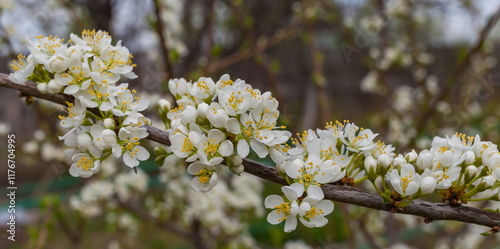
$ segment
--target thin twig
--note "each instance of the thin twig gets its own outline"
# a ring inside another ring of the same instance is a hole
[[[219,71],[232,65],[250,58],[254,57],[256,53],[261,53],[288,39],[290,39],[298,34],[299,22],[294,22],[289,25],[275,32],[271,37],[265,38],[260,38],[259,41],[255,47],[248,48],[244,49],[240,49],[236,52],[210,64],[207,70],[209,74]]]
[[[489,19],[486,24],[480,32],[478,39],[476,43],[468,52],[465,57],[455,69],[451,76],[448,79],[447,83],[440,91],[436,98],[431,102],[427,108],[423,113],[417,123],[416,130],[416,134],[420,134],[426,127],[429,122],[430,118],[436,113],[436,107],[439,102],[444,100],[448,97],[451,92],[452,88],[459,85],[458,79],[463,75],[464,75],[471,63],[471,59],[480,51],[493,28],[498,21],[500,17],[500,5],[497,10]],[[415,136],[407,147],[410,147],[414,145],[416,141],[416,137]]]
[[[160,41],[160,48],[163,59],[165,64],[166,78],[168,80],[174,77],[173,75],[172,66],[170,60],[168,46],[168,41],[164,33],[166,29],[163,21],[161,16],[162,12],[161,8],[163,7],[159,4],[159,0],[154,0],[154,10],[157,22],[156,25],[156,31],[159,37]]]
[[[347,203],[374,209],[418,216],[434,220],[452,220],[481,225],[489,227],[500,226],[500,213],[486,211],[476,208],[463,205],[459,206],[453,206],[443,203],[436,203],[419,200],[415,200],[403,209],[394,210],[393,206],[384,202],[381,196],[376,194],[365,192],[354,187],[326,184],[322,186],[326,199],[340,202]],[[252,174],[260,178],[283,185],[287,185],[286,181],[274,168],[248,159],[244,159],[245,172]],[[0,74],[0,86],[20,90],[25,94],[53,101],[54,103],[64,104],[69,97],[63,94],[41,94],[36,88],[25,85],[21,85],[11,82],[5,74]],[[168,136],[168,132],[152,127],[145,125],[150,133],[147,138],[166,145],[170,144]]]
[[[203,70],[205,75],[209,76],[208,72],[209,66],[212,62],[213,52],[212,50],[214,45],[214,32],[215,10],[215,4],[216,0],[210,0],[208,4],[209,4],[208,12],[206,17],[207,33],[207,47],[205,53],[206,61],[206,65],[205,65]]]
[[[263,71],[266,77],[275,98],[282,104],[279,108],[282,108],[282,106],[286,106],[285,100],[282,95],[278,88],[279,83],[277,77],[273,72],[268,58],[262,51],[258,49],[258,43],[257,38],[252,29],[245,23],[246,15],[240,7],[240,5],[233,0],[227,0],[228,3],[235,13],[236,20],[239,26],[243,31],[246,38],[250,44],[253,54],[257,56],[257,60],[256,61]]]

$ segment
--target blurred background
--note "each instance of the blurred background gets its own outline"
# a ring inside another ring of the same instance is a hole
[[[166,84],[169,79],[182,77],[196,81],[201,75],[217,79],[226,72],[233,79],[240,78],[262,91],[271,91],[280,103],[281,123],[294,133],[322,127],[329,121],[346,119],[380,134],[378,139],[396,146],[396,153],[428,147],[434,135],[450,135],[457,131],[470,135],[479,134],[482,139],[500,143],[500,72],[498,68],[500,33],[500,0],[285,0],[267,1],[218,0],[0,0],[0,73],[9,73],[9,63],[20,53],[27,54],[26,40],[41,35],[55,35],[68,39],[70,33],[80,34],[83,29],[106,30],[132,52],[139,77],[129,83],[152,102],[148,117],[158,121],[154,103],[160,98],[169,98]],[[65,133],[56,123],[60,107],[44,101],[36,101],[28,107],[15,91],[1,88],[0,93],[0,108],[1,159],[7,156],[6,134],[16,134],[17,228],[16,243],[8,243],[6,229],[0,229],[0,248],[352,248],[499,248],[500,236],[480,237],[487,228],[445,221],[424,224],[422,218],[390,214],[338,203],[328,225],[320,229],[300,228],[289,234],[283,233],[283,225],[272,226],[266,223],[263,197],[280,189],[276,184],[267,184],[251,176],[227,177],[207,196],[191,191],[182,163],[158,167],[152,159],[141,165],[137,175],[119,162],[103,166],[103,171],[89,179],[73,178],[67,173],[69,166],[62,156],[63,145],[56,137]],[[6,196],[1,195],[0,227],[8,221]],[[0,172],[2,190],[6,187],[7,169]],[[480,207],[499,208],[499,203],[475,203]]]

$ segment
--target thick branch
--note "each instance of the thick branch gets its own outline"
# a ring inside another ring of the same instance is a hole
[[[500,226],[500,213],[486,211],[476,208],[465,206],[459,206],[455,207],[442,203],[435,203],[418,200],[416,200],[401,210],[396,210],[397,213],[408,214],[422,217],[434,220],[452,220],[481,225],[489,227]],[[340,186],[327,184],[322,187],[325,194],[325,198],[335,201],[347,203],[374,209],[386,211],[393,211],[394,207],[389,204],[383,202],[382,197],[376,194],[365,192],[353,187],[345,186]],[[22,85],[16,84],[8,80],[7,75],[0,73],[0,86],[21,91],[24,95],[28,95],[48,100],[60,104],[64,104],[71,97],[61,94],[41,94],[34,86]],[[287,184],[284,178],[273,168],[248,159],[244,159],[245,171],[260,178],[283,185]],[[146,125],[149,133],[148,139],[158,142],[162,144],[169,145],[168,132]]]

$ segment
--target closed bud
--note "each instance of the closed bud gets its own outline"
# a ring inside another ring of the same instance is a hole
[[[157,156],[167,154],[167,152],[163,146],[156,146],[154,149],[155,156],[156,154]]]
[[[405,158],[408,163],[412,163],[415,162],[416,159],[417,161],[418,155],[415,151],[416,150],[412,150],[412,151],[406,154],[405,157]]]
[[[431,152],[427,150],[424,150],[420,152],[417,159],[416,164],[419,169],[424,170],[431,167],[433,162],[433,156]]]
[[[236,174],[239,175],[244,172],[244,166],[241,164],[238,165],[234,167],[232,167],[232,171]]]
[[[196,121],[197,115],[196,109],[192,106],[187,106],[183,112],[182,113],[181,119],[184,124],[188,124],[197,122]]]
[[[158,104],[160,108],[161,111],[166,113],[167,112],[171,109],[171,104],[168,100],[164,99],[160,99],[158,102]]]
[[[423,194],[429,194],[433,193],[436,187],[437,183],[436,179],[435,178],[431,176],[426,176],[428,177],[423,177],[421,181],[421,186],[420,186],[422,195]]]
[[[467,165],[473,164],[476,160],[476,158],[474,152],[470,151],[466,151],[463,155],[464,159],[464,163]]]
[[[37,84],[37,89],[42,93],[46,93],[48,92],[48,88],[47,83],[41,83]]]
[[[377,172],[377,161],[378,160],[374,159],[371,155],[364,160],[364,166],[367,173],[367,175],[370,180],[374,180],[376,178]]]
[[[197,113],[199,117],[206,118],[209,107],[210,106],[206,103],[202,103],[198,105]]]
[[[282,164],[277,164],[276,167],[276,171],[277,169],[278,173],[283,174],[285,174],[285,163],[280,163]]]
[[[243,162],[242,158],[238,155],[234,155],[230,157],[231,161],[232,161],[233,165],[241,165]]]
[[[394,166],[400,166],[407,163],[405,158],[400,154],[398,156],[394,158],[393,163]]]
[[[377,161],[378,165],[383,166],[381,167],[387,168],[391,165],[392,161],[392,159],[389,155],[385,154],[381,154],[377,159]]]
[[[114,130],[115,128],[115,121],[111,118],[106,118],[103,122],[103,126],[107,129]]]
[[[48,86],[48,92],[53,93],[59,93],[61,91],[62,87],[55,82],[55,80],[51,79],[53,80],[50,80],[47,86]]]
[[[465,168],[464,180],[466,184],[467,183],[472,180],[475,176],[477,172],[478,168],[477,167],[473,165],[470,165]]]
[[[496,180],[493,176],[489,175],[488,176],[484,176],[481,181],[481,184],[484,184],[484,188],[486,189],[490,188],[495,184]]]
[[[77,136],[77,143],[79,147],[85,150],[89,149],[93,144],[92,139],[90,135],[86,133],[82,133]]]

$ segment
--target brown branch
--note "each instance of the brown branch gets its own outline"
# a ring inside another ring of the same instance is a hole
[[[452,220],[481,225],[489,227],[500,226],[500,213],[492,212],[462,205],[460,206],[452,206],[448,204],[430,202],[419,200],[415,200],[402,210],[396,210],[395,212],[403,214],[408,214],[423,217],[432,220]],[[381,196],[376,194],[365,192],[353,187],[347,186],[341,186],[330,184],[322,185],[326,199],[390,212],[395,210],[393,206],[384,202]],[[42,94],[34,87],[23,85],[19,85],[8,80],[7,75],[0,73],[0,86],[13,89],[20,90],[23,94],[37,97],[55,102],[63,105],[69,96],[61,94]],[[285,180],[274,168],[248,159],[244,159],[245,172],[249,173],[263,179],[283,185],[287,185]],[[144,125],[150,132],[148,139],[167,145],[170,144],[168,137],[168,132],[152,127]]]

